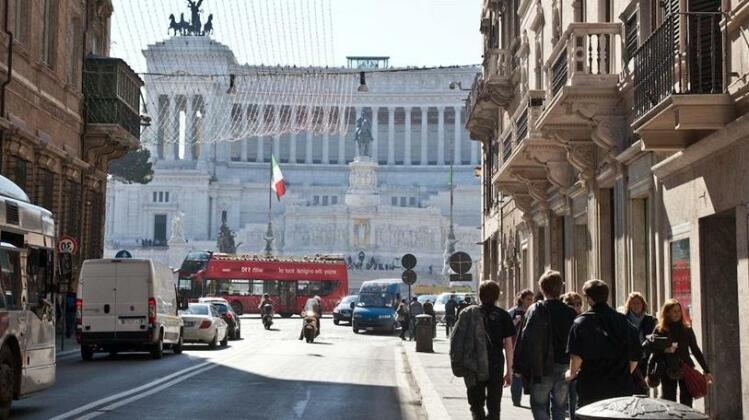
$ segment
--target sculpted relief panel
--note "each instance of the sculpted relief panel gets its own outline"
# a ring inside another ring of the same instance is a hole
[[[441,249],[440,238],[441,234],[440,229],[424,226],[410,226],[387,225],[378,227],[376,231],[378,246],[382,248],[401,249]]]

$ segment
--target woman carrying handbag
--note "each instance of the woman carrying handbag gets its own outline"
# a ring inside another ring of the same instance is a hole
[[[698,345],[694,332],[683,316],[681,304],[675,299],[668,299],[659,310],[658,323],[652,336],[648,338],[647,349],[653,353],[648,369],[648,381],[650,386],[657,386],[658,380],[662,386],[662,398],[676,402],[677,386],[679,390],[679,402],[691,407],[694,398],[700,398],[704,396],[704,390],[713,380],[704,356]],[[692,359],[692,354],[704,371],[704,376],[694,369],[695,365]]]

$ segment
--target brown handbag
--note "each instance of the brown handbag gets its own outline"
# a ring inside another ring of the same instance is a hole
[[[688,364],[682,362],[681,367],[683,375],[683,379],[686,384],[687,390],[692,397],[692,398],[697,399],[704,397],[707,393],[707,381],[704,375]]]

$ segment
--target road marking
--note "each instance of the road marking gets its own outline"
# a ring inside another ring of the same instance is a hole
[[[241,356],[246,356],[243,352],[210,361],[207,361],[191,367],[180,370],[164,377],[126,391],[121,392],[98,400],[51,418],[50,420],[62,420],[74,417],[108,403],[128,397],[134,394],[148,390],[153,387],[158,387],[162,389],[180,382],[206,370],[221,366],[221,363],[230,361]],[[133,401],[152,394],[145,392],[127,400]],[[182,376],[175,380],[174,377]],[[166,382],[165,386],[159,387]],[[100,412],[96,415],[104,414]],[[95,412],[88,415],[97,413]]]
[[[311,389],[307,388],[306,392],[306,396],[304,400],[300,401],[295,404],[294,408],[297,418],[301,418],[305,411],[311,396]]]

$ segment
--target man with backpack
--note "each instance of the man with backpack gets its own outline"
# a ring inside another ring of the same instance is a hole
[[[450,348],[451,366],[454,374],[459,377],[463,377],[466,385],[469,404],[473,420],[499,420],[500,406],[503,386],[509,386],[511,382],[513,354],[512,339],[515,329],[508,313],[495,305],[500,293],[499,285],[492,281],[483,281],[479,287],[480,306],[470,306],[461,311],[450,338]]]
[[[583,292],[588,302],[590,309],[576,318],[570,331],[567,349],[570,355],[569,370],[566,375],[568,382],[577,378],[578,405],[581,407],[605,399],[632,395],[635,390],[632,372],[636,369],[642,353],[638,330],[630,323],[625,315],[619,313],[608,305],[609,288],[607,284],[600,280],[588,280],[583,287]]]
[[[566,349],[568,335],[576,315],[573,309],[559,300],[563,287],[562,275],[557,271],[547,270],[539,280],[539,286],[545,298],[529,307],[516,341],[514,367],[516,372],[522,376],[524,384],[530,391],[531,410],[535,420],[564,420],[567,411],[568,385],[564,376],[569,364],[569,356]]]

